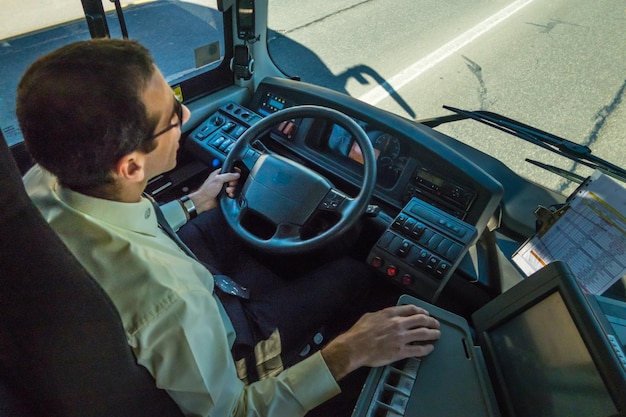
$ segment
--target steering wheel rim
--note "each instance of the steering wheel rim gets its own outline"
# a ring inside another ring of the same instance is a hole
[[[262,119],[246,130],[237,141],[227,156],[222,167],[222,172],[233,172],[236,162],[244,163],[251,173],[238,196],[230,198],[224,192],[219,201],[225,218],[231,229],[246,242],[257,249],[278,253],[296,253],[319,248],[337,236],[346,232],[365,211],[373,194],[376,182],[376,159],[373,146],[365,131],[352,118],[336,110],[320,106],[307,105],[291,107],[274,113]],[[257,155],[250,159],[250,145],[273,127],[284,121],[288,121],[301,118],[323,118],[341,126],[354,138],[360,147],[363,158],[363,178],[360,191],[353,199],[333,187],[329,180],[320,174],[284,157],[269,154]],[[328,210],[338,212],[341,218],[332,226],[318,235],[305,239],[298,235],[302,228],[301,218],[310,219],[314,213],[299,215],[296,201],[289,201],[294,212],[287,215],[287,221],[277,220],[275,233],[267,240],[252,233],[242,225],[242,221],[248,210],[253,210],[248,204],[245,188],[250,195],[254,195],[251,189],[262,189],[264,193],[268,188],[262,188],[253,183],[252,174],[263,176],[264,170],[271,171],[269,176],[277,177],[282,170],[289,170],[291,175],[283,175],[280,180],[292,183],[285,190],[280,189],[281,185],[276,185],[276,177],[271,180],[278,191],[271,205],[265,198],[263,211],[269,216],[273,216],[273,205],[276,200],[286,201],[283,197],[287,194],[302,191],[292,187],[299,187],[298,181],[305,183],[304,188],[310,186],[313,191],[305,190],[302,195],[314,195],[311,201],[302,202],[302,209],[310,211],[314,204],[316,194],[321,195],[326,187],[330,187],[327,194],[315,210]],[[293,220],[294,215],[299,221]]]

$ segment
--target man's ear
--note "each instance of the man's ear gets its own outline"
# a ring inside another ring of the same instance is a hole
[[[146,176],[145,169],[145,154],[136,151],[128,154],[119,159],[115,167],[115,174],[120,180],[124,180],[128,182],[135,183],[142,182]]]

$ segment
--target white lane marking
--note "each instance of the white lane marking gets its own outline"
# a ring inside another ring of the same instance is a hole
[[[384,83],[377,86],[359,97],[359,99],[372,105],[376,105],[390,95],[389,91],[398,91],[403,87],[418,77],[426,71],[438,64],[499,24],[516,13],[523,8],[535,0],[518,0],[491,16],[467,31],[455,38],[438,49],[390,78]]]

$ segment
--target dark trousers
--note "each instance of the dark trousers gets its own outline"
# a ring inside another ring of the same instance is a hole
[[[366,264],[349,258],[340,258],[297,276],[280,276],[262,264],[251,250],[243,244],[226,223],[219,209],[215,209],[201,215],[181,228],[178,234],[200,260],[209,265],[212,272],[227,275],[240,284],[248,288],[250,296],[248,300],[239,300],[253,329],[253,334],[268,328],[279,328],[286,364],[297,360],[293,353],[298,353],[321,328],[325,329],[326,337],[332,337],[350,327],[367,310],[367,300],[374,274]],[[236,329],[237,333],[246,334],[247,329]],[[225,308],[229,313],[229,302],[225,302]]]
[[[205,263],[214,274],[225,274],[249,289],[250,296],[248,300],[237,299],[237,308],[241,308],[246,316],[248,329],[242,329],[240,325],[234,324],[239,339],[246,339],[240,335],[263,332],[263,328],[279,328],[286,366],[292,365],[303,358],[298,354],[307,343],[313,348],[311,352],[319,349],[333,337],[349,328],[365,312],[395,304],[398,294],[383,283],[366,264],[347,257],[336,259],[313,268],[305,268],[293,272],[283,269],[279,275],[259,261],[260,255],[244,245],[226,223],[220,210],[214,209],[199,216],[180,229],[179,235],[201,261]],[[328,401],[310,412],[306,417],[349,417],[352,411],[369,370],[364,368],[352,373],[341,381],[342,394]],[[241,314],[228,311],[233,309],[232,296],[222,295],[226,309],[230,316]],[[312,337],[323,327],[325,339],[320,345],[310,343]],[[295,264],[307,264],[304,258]],[[292,256],[288,265],[294,265]]]

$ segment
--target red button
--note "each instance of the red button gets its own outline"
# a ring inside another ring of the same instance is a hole
[[[402,277],[401,281],[404,286],[409,286],[413,284],[413,278],[411,275],[407,274],[406,274]]]
[[[295,124],[292,122],[288,122],[284,128],[282,130],[283,133],[288,136],[292,134],[295,128]]]
[[[397,274],[397,270],[395,266],[389,266],[386,271],[386,272],[389,277],[393,277],[394,276]]]

